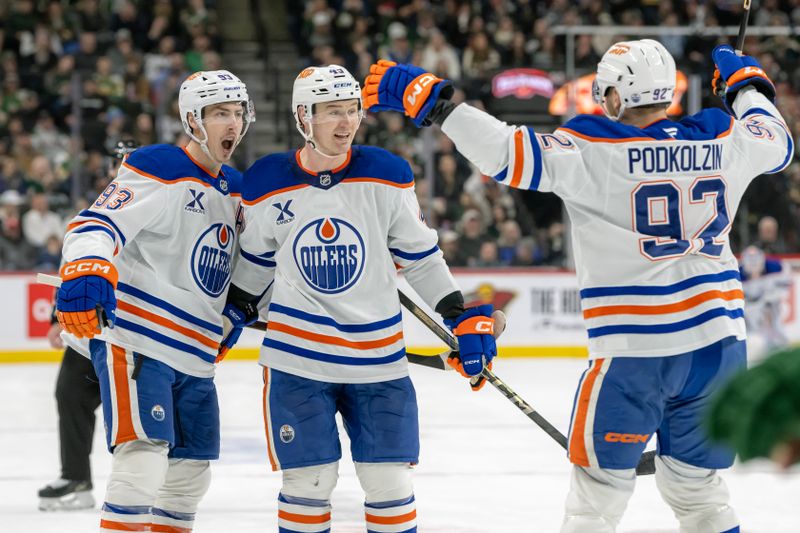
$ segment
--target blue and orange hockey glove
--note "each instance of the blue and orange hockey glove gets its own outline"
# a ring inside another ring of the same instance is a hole
[[[767,97],[770,101],[774,101],[776,93],[775,87],[757,60],[751,56],[743,55],[737,55],[731,45],[718,45],[712,52],[712,58],[716,67],[712,84],[715,93],[722,79],[726,83],[726,88],[723,100],[729,112],[734,115],[732,106],[736,96],[741,89],[747,86],[752,86]]]
[[[485,383],[485,379],[474,379],[481,374],[485,366],[491,369],[491,362],[497,353],[494,332],[495,321],[492,317],[493,305],[485,304],[465,310],[461,315],[453,319],[445,319],[445,323],[457,337],[460,351],[451,355],[448,359],[448,364],[456,370],[463,376],[470,379],[473,390],[479,390]]]
[[[56,317],[63,329],[79,338],[92,338],[101,331],[102,326],[113,327],[116,318],[115,311],[117,306],[115,293],[118,277],[117,271],[113,264],[101,258],[88,257],[66,263],[61,269],[62,283],[57,292],[56,301]]]
[[[258,312],[255,305],[249,303],[239,306],[228,303],[223,310],[222,314],[223,320],[223,336],[215,362],[218,363],[222,361],[230,350],[238,341],[244,328],[254,323],[258,317]]]
[[[380,60],[370,67],[370,73],[366,78],[363,90],[365,109],[374,111],[392,111],[403,112],[412,119],[417,127],[429,126],[432,122],[427,118],[440,96],[450,99],[453,89],[451,81],[441,79],[419,67],[409,64],[399,64],[386,60]]]

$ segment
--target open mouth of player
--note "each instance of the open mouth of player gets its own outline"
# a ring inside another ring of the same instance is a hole
[[[227,153],[231,152],[233,150],[235,143],[235,138],[225,138],[227,139],[223,139],[221,143],[223,150]]]
[[[334,136],[337,141],[341,143],[343,142],[347,142],[350,140],[351,136],[350,132],[336,132],[338,133],[334,133]]]

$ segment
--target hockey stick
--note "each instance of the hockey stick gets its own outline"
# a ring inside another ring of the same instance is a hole
[[[410,363],[428,367],[440,370],[453,370],[450,366],[446,364],[447,357],[451,354],[451,350],[446,350],[440,354],[424,355],[406,352],[406,357]],[[61,277],[42,273],[37,273],[36,278],[38,283],[55,287],[61,286]],[[264,332],[267,326],[266,322],[258,321],[246,327],[257,330]]]
[[[496,376],[490,369],[484,368],[482,374],[486,380],[551,437],[564,449],[569,450],[566,436],[557,429],[503,381]],[[438,337],[455,351],[458,351],[458,343],[456,338],[437,323],[422,309],[402,291],[398,290],[401,303],[407,309],[424,324]],[[655,473],[655,450],[643,454],[636,468],[637,475],[647,475]]]
[[[735,47],[735,53],[741,57],[743,48],[747,26],[748,25],[751,5],[751,0],[743,0],[742,8],[743,10],[740,22],[740,24]],[[724,97],[726,90],[726,85],[725,81],[720,79],[716,91],[716,95],[721,98]]]

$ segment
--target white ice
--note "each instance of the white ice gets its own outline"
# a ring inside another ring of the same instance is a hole
[[[570,468],[562,449],[490,385],[478,393],[470,392],[464,380],[454,373],[414,367],[412,371],[420,406],[422,455],[414,477],[420,533],[483,533],[558,532]],[[53,395],[57,365],[0,365],[0,532],[49,533],[97,531],[98,510],[46,514],[37,510],[36,490],[59,474],[55,402]],[[255,361],[229,361],[220,366],[217,379],[222,413],[222,458],[213,465],[213,483],[197,514],[195,533],[277,531],[276,504],[280,475],[269,470],[262,422],[260,372]],[[795,533],[800,531],[800,477],[797,472],[781,475],[768,463],[735,467],[726,476],[745,533]],[[574,388],[585,362],[577,359],[499,359],[494,371],[561,430],[566,431]],[[619,529],[620,533],[677,532],[677,523],[657,492],[652,476],[641,478]],[[346,451],[340,467],[340,481],[333,497],[333,533],[363,532],[362,494]],[[98,422],[93,461],[96,500],[102,501],[109,464],[102,433],[102,424]]]

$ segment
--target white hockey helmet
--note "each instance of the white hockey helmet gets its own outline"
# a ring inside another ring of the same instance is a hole
[[[191,139],[198,143],[208,156],[212,157],[207,146],[208,135],[203,125],[203,108],[211,105],[225,103],[241,103],[244,110],[244,117],[242,130],[236,142],[237,146],[244,136],[251,123],[255,121],[255,113],[253,104],[248,95],[246,86],[240,79],[227,70],[199,71],[189,76],[181,85],[179,93],[179,109],[184,129]],[[204,138],[199,138],[190,126],[187,117],[188,113],[193,116]]]
[[[314,110],[314,104],[335,101],[358,99],[360,117],[363,117],[363,110],[361,98],[361,86],[348,70],[338,65],[327,65],[329,66],[310,67],[303,70],[296,78],[293,86],[292,99],[292,109],[297,129],[307,142],[313,143],[313,127],[311,123]],[[304,120],[310,126],[307,133],[303,127],[298,111],[301,105],[304,110]]]
[[[740,263],[744,271],[751,277],[756,277],[762,273],[765,267],[765,252],[755,245],[750,245],[743,250],[741,256]]]
[[[593,84],[593,97],[595,102],[602,107],[607,116],[613,120],[619,120],[626,109],[660,103],[671,104],[676,84],[676,68],[674,59],[661,43],[650,39],[635,40],[613,44],[603,56],[597,67],[597,74]],[[613,86],[618,92],[621,104],[617,116],[611,116],[603,105],[607,90]]]

